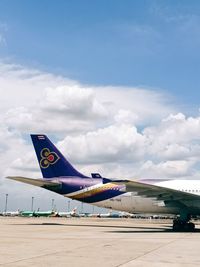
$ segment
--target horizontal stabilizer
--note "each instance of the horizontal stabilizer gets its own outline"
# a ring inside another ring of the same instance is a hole
[[[51,187],[57,186],[61,184],[60,182],[56,180],[52,181],[52,180],[50,181],[42,179],[37,179],[29,178],[18,176],[7,176],[9,177],[5,177],[12,180],[14,180],[25,183],[40,187],[48,187],[46,186],[50,187],[53,186]]]

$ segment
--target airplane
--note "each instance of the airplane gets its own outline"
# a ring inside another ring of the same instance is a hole
[[[111,212],[107,213],[99,213],[97,217],[102,218],[122,218],[122,215],[119,213],[114,212]]]
[[[5,211],[0,214],[2,216],[11,216],[9,217],[19,216],[20,215],[20,211],[18,210],[16,211]]]
[[[77,209],[75,206],[75,208],[68,212],[58,212],[58,217],[68,217],[66,218],[73,217],[79,217],[79,214],[77,213]]]
[[[90,177],[83,174],[74,168],[54,145],[45,134],[31,134],[31,138],[33,143],[43,178],[36,179],[17,176],[11,176],[6,178],[37,186],[49,190],[62,195],[66,197],[105,208],[132,213],[155,214],[172,214],[177,215],[173,221],[173,231],[193,231],[195,228],[195,224],[191,222],[191,217],[200,215],[200,180],[176,180],[148,179],[148,180],[110,179],[102,177],[97,173],[92,173]]]
[[[54,211],[50,210],[48,211],[22,211],[18,214],[21,216],[26,217],[46,217],[55,216],[58,214]]]
[[[20,216],[25,217],[36,217],[34,213],[34,211],[30,211],[28,210],[26,211],[22,211],[20,212]]]

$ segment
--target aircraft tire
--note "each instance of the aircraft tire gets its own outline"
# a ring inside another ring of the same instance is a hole
[[[186,231],[187,232],[193,232],[195,229],[195,224],[191,222],[187,223],[186,223],[179,221],[175,221],[173,224],[173,231],[178,232]]]
[[[185,226],[187,231],[191,232],[195,230],[195,224],[191,222],[187,223]]]

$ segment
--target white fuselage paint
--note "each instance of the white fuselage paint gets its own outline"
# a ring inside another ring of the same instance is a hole
[[[129,192],[122,195],[111,198],[100,202],[92,203],[97,206],[111,209],[133,213],[137,213],[162,214],[162,213],[169,214],[177,214],[179,211],[179,209],[174,207],[166,207],[164,201],[159,201],[154,198],[147,198],[139,196],[133,192]],[[164,181],[153,184],[168,188],[186,192],[191,194],[200,195],[200,180],[173,180],[169,181]],[[191,208],[196,208],[200,210],[200,201],[195,201],[190,203]]]

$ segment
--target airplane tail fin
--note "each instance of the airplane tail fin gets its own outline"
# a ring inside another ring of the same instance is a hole
[[[43,177],[44,178],[50,178],[64,176],[62,177],[71,176],[86,177],[75,169],[65,158],[61,153],[48,138],[46,135],[40,134],[31,134],[31,137],[35,150],[39,164]]]

